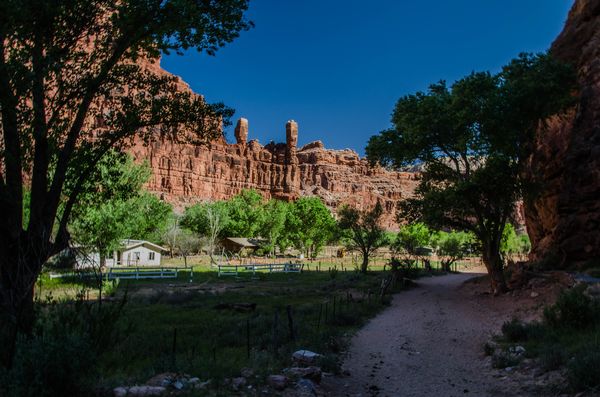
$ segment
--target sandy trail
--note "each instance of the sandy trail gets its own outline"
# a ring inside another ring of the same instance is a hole
[[[507,395],[506,384],[490,374],[489,362],[484,359],[482,346],[511,314],[508,307],[490,305],[490,297],[468,295],[459,287],[467,280],[477,275],[467,273],[425,278],[417,280],[418,287],[394,296],[391,306],[371,321],[354,336],[342,369],[349,371],[350,376],[342,380],[332,395],[341,396],[502,396]]]

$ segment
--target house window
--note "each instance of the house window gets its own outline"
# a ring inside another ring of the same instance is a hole
[[[155,258],[155,253],[153,252],[149,252],[148,255],[148,260],[153,261]]]

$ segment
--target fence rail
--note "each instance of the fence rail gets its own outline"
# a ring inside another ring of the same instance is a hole
[[[255,264],[246,263],[248,264],[217,264],[216,266],[218,270],[218,276],[239,276],[239,272],[251,272],[254,276],[258,270],[271,273],[277,272],[284,273],[300,273],[303,269],[304,264],[298,263],[287,263]]]

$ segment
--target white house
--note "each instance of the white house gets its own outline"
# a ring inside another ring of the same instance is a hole
[[[105,265],[110,267],[115,266],[161,266],[161,255],[163,251],[167,251],[167,249],[145,240],[135,240],[129,239],[121,241],[121,246],[117,249],[111,255],[106,257]],[[96,252],[92,252],[87,254],[81,253],[77,253],[77,267],[81,268],[93,266],[98,266],[100,262],[100,255]]]

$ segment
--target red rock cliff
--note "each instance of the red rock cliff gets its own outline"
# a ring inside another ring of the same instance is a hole
[[[541,183],[541,194],[532,202],[526,203],[526,221],[533,247],[530,260],[538,261],[548,257],[550,266],[559,267],[581,263],[600,258],[600,0],[577,0],[572,7],[563,31],[552,45],[551,52],[555,57],[576,66],[580,88],[578,105],[566,114],[553,117],[540,132],[536,149],[530,160],[531,171]]]
[[[379,199],[386,210],[384,226],[393,229],[397,227],[394,217],[396,205],[400,199],[411,195],[418,182],[414,173],[391,172],[381,168],[372,168],[352,150],[328,150],[318,141],[297,149],[298,125],[292,120],[286,123],[286,143],[261,145],[255,140],[248,141],[248,120],[240,119],[235,129],[236,143],[230,144],[223,140],[213,143],[210,147],[174,144],[168,141],[154,142],[147,146],[137,142],[130,150],[136,159],[149,161],[153,173],[147,189],[158,193],[166,200],[181,208],[199,201],[228,199],[237,194],[243,189],[254,189],[262,193],[264,197],[292,200],[302,196],[319,196],[332,210],[345,203],[365,208],[374,205]]]

